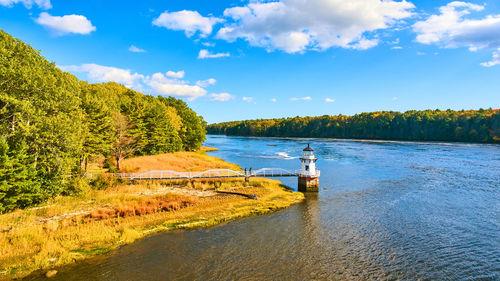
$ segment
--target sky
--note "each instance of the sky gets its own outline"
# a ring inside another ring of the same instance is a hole
[[[163,1],[101,0],[72,1],[58,0],[0,0],[0,29],[31,45],[59,67],[83,80],[97,83],[114,81],[145,94],[171,96],[183,99],[209,123],[248,119],[346,114],[386,110],[400,111],[431,109],[472,109],[500,107],[500,0],[466,1],[418,0],[409,1],[353,0],[208,1],[174,0]]]

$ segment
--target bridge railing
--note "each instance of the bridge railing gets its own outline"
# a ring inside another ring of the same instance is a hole
[[[301,176],[312,176],[308,174],[302,174],[301,170],[290,171],[280,168],[263,168],[256,170],[236,171],[228,169],[214,169],[198,172],[179,172],[168,170],[156,170],[143,173],[117,173],[115,176],[132,180],[160,180],[193,179],[216,178],[227,178],[250,177],[278,177]],[[317,170],[316,176],[319,177],[321,171]]]
[[[245,175],[243,172],[231,170],[229,169],[211,169],[211,170],[200,172],[194,172],[190,174],[190,178],[208,178],[227,177],[245,177]]]
[[[298,174],[295,172],[290,171],[280,168],[263,168],[261,169],[252,171],[250,174],[250,176],[258,176],[267,177],[265,176],[271,177],[288,176],[292,176]]]

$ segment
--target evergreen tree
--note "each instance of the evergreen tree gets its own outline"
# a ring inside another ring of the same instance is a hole
[[[112,116],[112,112],[99,95],[86,83],[82,83],[82,107],[85,113],[85,121],[86,128],[80,165],[82,170],[87,171],[88,157],[95,155],[107,155],[112,148],[115,137],[114,125]]]
[[[4,32],[0,30],[0,101],[1,115],[0,131],[6,133],[7,143],[26,143],[32,166],[36,171],[43,183],[44,193],[56,195],[64,189],[67,182],[63,181],[63,175],[71,174],[82,148],[82,142],[81,135],[84,129],[83,122],[83,113],[80,107],[79,90],[78,80],[71,74],[62,72],[53,64],[48,62],[34,49],[20,41],[13,38]]]
[[[182,141],[177,132],[167,112],[167,107],[155,100],[145,116],[145,123],[148,129],[146,136],[148,141],[144,149],[144,153],[149,154],[155,154],[179,151],[182,147]]]
[[[23,208],[43,201],[47,196],[41,189],[41,183],[37,176],[35,169],[33,167],[32,157],[29,156],[26,145],[23,143],[10,147],[5,138],[1,137],[0,140],[0,213],[12,210],[16,208]]]
[[[181,129],[179,134],[182,140],[185,150],[196,150],[200,148],[202,144],[206,139],[205,135],[207,130],[205,130],[206,124],[202,117],[197,115],[193,110],[189,108],[185,102],[171,97],[163,98],[165,97],[157,97],[161,102],[167,106],[174,107],[182,120],[182,124]]]

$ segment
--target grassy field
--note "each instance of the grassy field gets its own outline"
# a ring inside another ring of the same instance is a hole
[[[201,151],[197,152],[178,152],[153,156],[148,156],[138,157],[122,160],[122,168],[127,172],[141,173],[153,170],[170,170],[179,172],[192,171],[203,171],[211,169],[223,169],[242,170],[239,166],[235,164],[227,162],[219,158],[210,156],[205,153],[207,151],[213,151],[217,149],[207,147],[203,147]]]
[[[287,207],[303,200],[303,194],[291,192],[278,181],[266,179],[253,178],[249,183],[239,180],[179,182],[143,182],[133,185],[126,183],[121,183],[105,190],[86,189],[77,196],[58,197],[45,205],[37,208],[16,211],[6,214],[0,215],[0,279],[8,279],[22,277],[38,270],[44,272],[93,256],[102,254],[156,232],[177,229],[185,229],[210,226],[248,216],[264,214]],[[238,166],[208,155],[202,152],[185,152],[127,159],[124,163],[137,171],[153,169],[170,169],[180,171],[189,167],[193,171],[214,168],[224,168],[239,169]],[[256,194],[259,200],[253,200],[242,196],[218,194],[214,190],[225,190],[247,194]]]

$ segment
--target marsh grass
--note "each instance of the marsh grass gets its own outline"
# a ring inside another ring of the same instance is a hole
[[[42,207],[17,211],[0,215],[0,279],[7,279],[23,277],[37,270],[45,271],[56,268],[90,257],[106,253],[120,246],[157,232],[178,229],[186,229],[211,226],[247,216],[266,214],[302,201],[304,197],[302,193],[293,193],[278,181],[266,179],[252,178],[249,184],[242,179],[151,182],[143,182],[134,185],[123,183],[104,190],[97,190],[89,188],[74,196],[63,196],[55,198]],[[240,168],[235,165],[205,154],[196,152],[187,152],[153,157],[140,157],[143,159],[128,159],[129,165],[142,168],[142,163],[155,170],[154,161],[165,164],[167,167],[180,169],[189,166],[182,161],[186,161],[200,169],[211,167]],[[188,191],[213,190],[227,190],[247,194],[257,194],[258,201],[239,196],[229,196],[221,195],[205,197],[195,197],[169,193],[167,187],[181,187]],[[77,214],[73,216],[61,216],[68,214]]]
[[[201,151],[205,152],[218,151],[219,149],[211,147],[207,147],[203,146],[205,147],[201,147]]]

